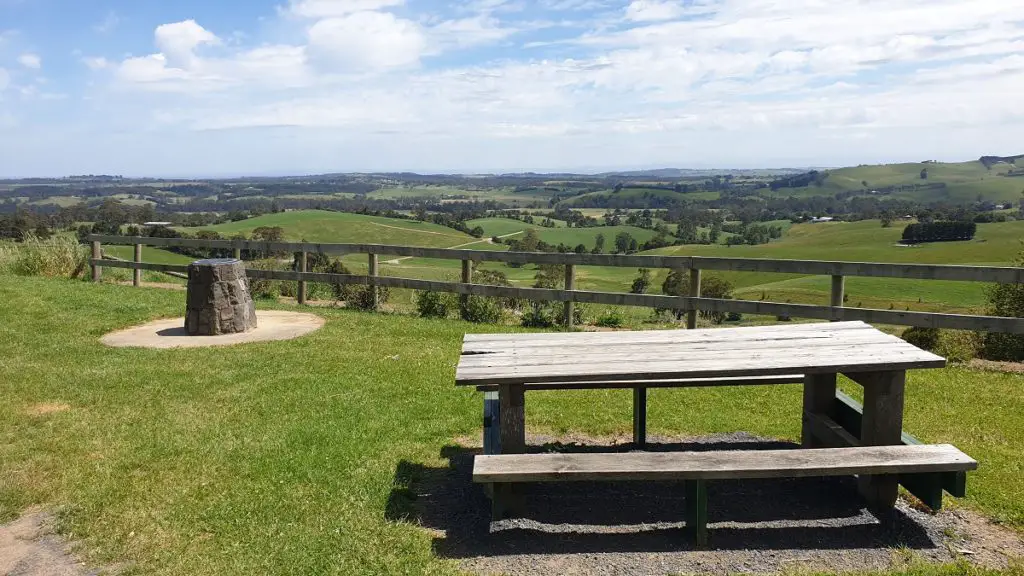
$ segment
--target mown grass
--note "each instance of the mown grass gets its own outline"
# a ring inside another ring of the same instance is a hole
[[[433,467],[446,466],[438,451],[456,438],[480,434],[480,396],[452,384],[463,333],[515,329],[330,309],[314,310],[329,320],[322,330],[298,340],[202,350],[107,349],[97,339],[107,331],[181,313],[182,293],[62,280],[0,276],[0,465],[0,521],[10,519],[32,503],[56,506],[62,525],[95,563],[127,562],[137,574],[333,574],[456,573],[456,565],[431,553],[432,534],[385,516],[398,465],[403,461]],[[1024,486],[1019,482],[1024,441],[1024,376],[952,368],[911,373],[908,387],[906,429],[927,442],[952,442],[979,460],[982,467],[970,476],[967,504],[1018,529],[1024,529]],[[690,435],[741,430],[774,437],[795,439],[799,431],[800,387],[658,390],[650,394],[650,433]],[[530,394],[527,406],[530,431],[624,436],[630,428],[630,396],[621,390]],[[948,574],[974,570],[953,567]]]
[[[368,243],[425,246],[430,247],[448,247],[475,240],[470,236],[453,229],[430,223],[349,213],[311,210],[276,213],[199,229],[215,231],[227,237],[240,233],[250,235],[257,227],[280,227],[284,229],[286,240],[330,243]],[[184,229],[194,233],[198,229]]]

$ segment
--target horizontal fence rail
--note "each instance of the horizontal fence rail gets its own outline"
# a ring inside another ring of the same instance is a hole
[[[300,282],[299,295],[305,295],[305,282],[361,285],[542,301],[565,302],[568,311],[574,303],[586,303],[646,307],[687,312],[687,326],[695,327],[697,311],[833,320],[859,320],[871,323],[1024,334],[1024,318],[1015,318],[843,307],[845,276],[854,276],[1003,283],[1024,283],[1024,269],[1019,268],[729,258],[500,252],[363,244],[332,244],[130,237],[93,235],[88,238],[93,244],[93,278],[97,279],[101,268],[106,267],[186,274],[188,266],[142,262],[137,249],[135,262],[101,259],[100,244],[173,247],[232,250],[237,257],[243,250],[271,253],[369,254],[371,275],[361,275],[248,269],[246,274],[251,278]],[[826,306],[700,297],[700,273],[702,269],[726,271],[748,271],[832,276],[831,306]],[[690,269],[692,281],[690,296],[673,296],[572,290],[574,267],[579,265],[648,268]],[[472,264],[482,261],[566,265],[567,290],[497,286],[472,283]],[[463,260],[463,283],[380,276],[374,264],[379,255]],[[573,314],[564,314],[570,323]]]

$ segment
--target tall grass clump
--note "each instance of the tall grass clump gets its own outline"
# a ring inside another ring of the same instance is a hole
[[[88,261],[86,249],[73,238],[65,236],[57,236],[44,240],[28,233],[20,243],[0,242],[0,272],[25,276],[68,277],[79,277],[84,272]]]

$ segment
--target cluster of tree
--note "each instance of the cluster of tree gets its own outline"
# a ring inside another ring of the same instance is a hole
[[[908,225],[903,231],[902,242],[908,244],[928,242],[972,240],[976,232],[977,224],[972,221],[933,221],[931,222],[922,222]]]
[[[774,191],[783,188],[798,188],[807,187],[812,185],[820,187],[828,177],[828,172],[820,172],[816,170],[812,170],[806,173],[781,177],[769,183],[769,188]]]
[[[49,238],[52,234],[50,223],[47,219],[26,211],[19,211],[9,215],[0,215],[0,240],[6,239],[21,242],[27,237],[34,236],[41,239]]]
[[[772,239],[777,239],[782,237],[783,231],[780,226],[771,226],[764,224],[748,224],[743,226],[725,241],[727,245],[756,245],[769,243]]]

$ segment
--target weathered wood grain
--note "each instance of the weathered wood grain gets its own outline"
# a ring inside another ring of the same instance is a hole
[[[803,395],[802,448],[816,448],[822,446],[816,441],[815,428],[819,423],[814,416],[829,416],[833,410],[837,381],[837,373],[828,373],[824,374],[810,374],[805,377]]]
[[[1024,333],[1024,318],[1015,318],[855,308],[836,308],[824,306],[753,301],[667,296],[662,295],[512,287],[468,284],[393,277],[330,274],[322,273],[249,269],[246,274],[251,278],[376,286],[494,297],[507,297],[539,301],[572,302],[682,310],[690,310],[772,316],[783,316],[827,320],[859,320],[871,323],[1008,333]],[[137,265],[140,269],[161,270],[160,265],[146,263]],[[109,261],[95,258],[89,262],[94,266],[107,265]]]
[[[525,452],[525,401],[524,386],[515,384],[504,384],[499,389],[499,402],[500,444],[502,454],[520,454]]]
[[[864,387],[864,410],[861,431],[861,446],[901,445],[901,439],[904,404],[905,371],[893,370],[863,376],[859,381]],[[870,504],[883,508],[890,508],[895,504],[898,494],[898,478],[890,476],[873,476],[863,475],[858,479],[860,492]]]
[[[572,454],[487,455],[474,457],[473,482],[545,482],[558,481],[699,480],[831,476],[864,474],[885,475],[975,470],[978,463],[951,444],[905,446],[880,446],[845,448],[687,452],[651,452]]]
[[[647,415],[647,387],[635,387],[633,390],[633,442],[636,447],[641,448],[646,445]]]
[[[329,254],[372,253],[384,255],[499,262],[603,266],[637,268],[659,268],[786,273],[837,276],[861,276],[1010,283],[1024,283],[1024,269],[1008,267],[987,267],[948,265],[902,264],[852,262],[673,256],[502,252],[365,244],[302,243],[134,237],[91,235],[88,240],[117,245],[141,244],[152,246],[174,246],[292,252],[305,251]]]
[[[560,382],[533,384],[525,384],[525,390],[530,391],[605,389],[667,388],[735,386],[762,386],[800,384],[804,383],[804,375],[792,375],[766,376],[742,378],[713,378],[674,380],[613,381],[579,382]],[[476,387],[477,391],[484,392],[498,391],[499,385],[481,385]]]

